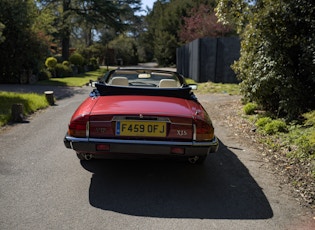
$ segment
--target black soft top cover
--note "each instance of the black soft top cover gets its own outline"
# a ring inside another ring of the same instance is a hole
[[[97,83],[95,84],[96,90],[93,91],[94,95],[95,96],[99,96],[120,95],[136,95],[153,96],[157,96],[172,97],[181,98],[189,100],[196,100],[196,99],[195,95],[191,92],[191,88],[188,86],[184,86],[180,88],[159,88],[139,87],[135,87],[117,86],[113,86],[102,83]]]

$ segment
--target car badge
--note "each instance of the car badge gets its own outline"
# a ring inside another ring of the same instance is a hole
[[[139,114],[140,119],[143,119],[143,115],[141,114]]]

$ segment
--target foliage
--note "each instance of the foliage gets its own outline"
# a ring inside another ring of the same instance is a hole
[[[45,66],[49,69],[51,69],[51,70],[55,68],[57,64],[57,59],[54,57],[48,57],[45,62]]]
[[[90,80],[95,81],[97,81],[97,79],[103,76],[107,71],[106,69],[99,69],[95,71],[86,72],[82,74],[76,75],[70,77],[52,78],[49,79],[44,81],[37,82],[38,85],[47,85],[60,86],[79,87],[83,86],[90,82]]]
[[[308,126],[315,126],[315,110],[308,112],[303,114],[303,116],[305,119],[305,125]]]
[[[244,111],[246,115],[250,115],[255,113],[255,111],[257,108],[258,107],[256,103],[252,103],[250,102],[246,104],[243,108]]]
[[[138,57],[137,50],[137,46],[134,39],[126,36],[122,34],[123,35],[121,35],[109,43],[109,47],[114,49],[116,52],[116,57],[117,59],[121,59],[123,61],[123,65],[134,65],[138,64]]]
[[[181,26],[179,33],[180,40],[183,42],[190,42],[196,39],[206,37],[215,37],[224,36],[232,31],[231,26],[225,25],[217,21],[217,18],[213,9],[208,6],[202,3],[198,8],[194,8],[190,11],[188,16],[183,18],[184,22]]]
[[[256,121],[255,125],[260,128],[264,128],[267,124],[271,122],[273,120],[269,117],[262,117],[260,118]]]
[[[55,67],[56,77],[60,78],[61,77],[67,77],[72,76],[72,69],[69,65],[65,65],[60,63],[56,63],[58,64]]]
[[[179,37],[180,31],[184,24],[184,18],[188,17],[190,13],[192,8],[198,9],[199,5],[203,4],[212,8],[215,4],[215,0],[202,0],[198,1],[188,0],[176,0],[168,1],[164,0],[160,0],[156,1],[153,8],[146,17],[145,21],[147,24],[147,30],[142,36],[142,40],[144,40],[147,45],[147,54],[153,53],[159,64],[163,66],[170,66],[176,63],[176,48],[182,44]]]
[[[69,67],[70,66],[70,62],[68,61],[64,61],[63,60],[62,65],[68,66]]]
[[[41,95],[33,93],[25,93],[27,94],[22,93],[4,92],[0,92],[0,127],[6,124],[10,121],[11,117],[11,108],[12,104],[20,103],[23,104],[23,109],[24,115],[28,115],[38,110],[43,108],[48,107],[48,103],[45,97],[45,95]]]
[[[236,0],[220,0],[217,9],[217,14],[221,21],[235,23],[242,38],[241,49],[241,57],[233,67],[238,76],[242,81],[241,86],[241,90],[244,96],[251,101],[255,101],[265,109],[279,116],[283,116],[290,120],[297,118],[302,113],[315,108],[315,38],[315,24],[314,20],[315,2],[306,0],[290,1],[279,1],[265,0],[255,1],[255,4],[249,5],[246,1]]]
[[[34,1],[30,0],[21,1],[17,0],[0,0],[0,21],[5,27],[2,26],[2,36],[0,37],[6,39],[0,43],[0,82],[16,83],[20,82],[24,72],[33,74],[37,74],[38,72],[43,66],[45,58],[48,52],[48,47],[47,40],[31,28],[34,23],[34,18],[36,18],[36,14]]]
[[[39,0],[40,9],[42,10],[50,9],[54,14],[54,22],[57,32],[50,34],[58,38],[58,39],[62,45],[62,54],[63,60],[68,60],[71,34],[75,34],[85,40],[85,46],[90,46],[92,43],[92,39],[93,31],[99,27],[104,27],[104,25],[113,28],[120,32],[128,28],[128,24],[136,11],[140,10],[140,6],[141,0],[108,1],[100,0],[86,1],[88,0]]]
[[[50,71],[46,69],[41,69],[43,70],[39,71],[38,75],[38,79],[39,81],[46,80],[50,79],[52,76],[51,72]]]
[[[263,129],[264,132],[270,135],[271,134],[275,134],[279,132],[285,132],[287,131],[287,127],[285,122],[281,120],[272,120],[272,121],[266,124]]]
[[[69,61],[74,65],[78,66],[82,66],[84,62],[84,59],[82,55],[78,53],[74,53],[69,57]]]

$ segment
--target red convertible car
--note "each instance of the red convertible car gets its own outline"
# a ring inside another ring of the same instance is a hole
[[[191,85],[187,85],[184,77],[180,74],[175,72],[156,69],[129,69],[110,70],[99,82],[95,83],[95,87],[88,98],[75,111],[70,121],[64,141],[65,146],[74,150],[80,160],[88,160],[94,158],[112,158],[157,157],[161,158],[168,157],[173,157],[187,159],[191,163],[202,163],[211,152],[216,152],[218,148],[218,141],[214,133],[214,128],[208,115],[193,93]]]

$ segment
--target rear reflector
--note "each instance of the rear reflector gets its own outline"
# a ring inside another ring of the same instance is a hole
[[[183,154],[185,153],[185,149],[184,148],[176,147],[171,147],[171,150],[170,150],[172,154],[184,155]]]
[[[99,151],[109,151],[110,149],[110,145],[108,144],[97,144],[96,146],[96,150]]]

